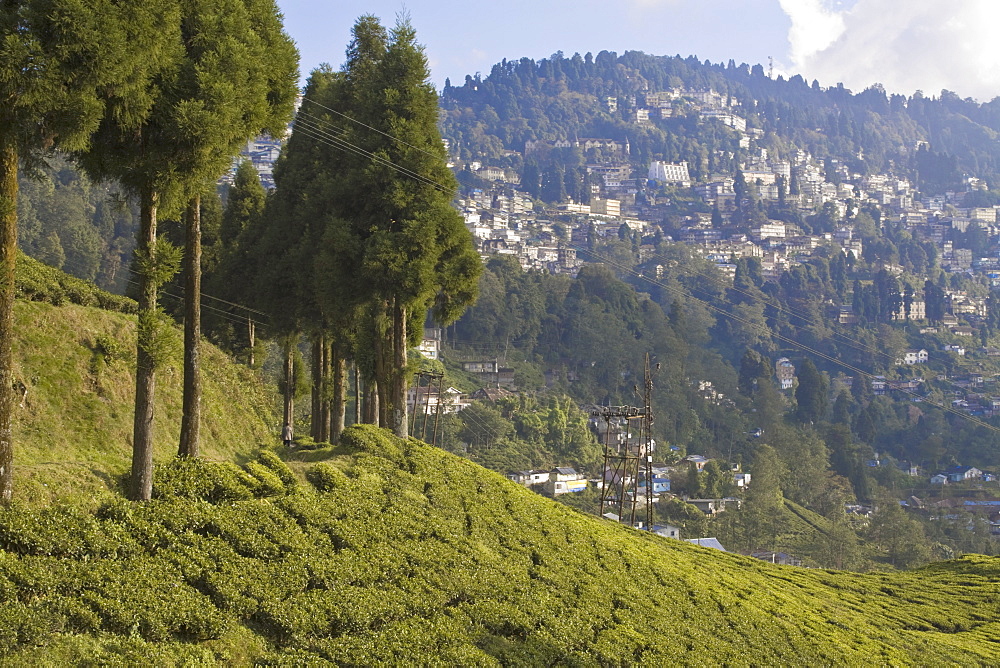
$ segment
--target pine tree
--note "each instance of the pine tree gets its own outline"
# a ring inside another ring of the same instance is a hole
[[[27,0],[0,4],[0,96],[5,102],[0,108],[0,298],[0,502],[9,502],[12,495],[13,454],[12,421],[13,402],[13,313],[17,228],[18,175],[21,166],[36,167],[42,152],[57,146],[67,151],[85,148],[92,131],[105,113],[109,98],[115,99],[123,122],[130,122],[146,103],[142,87],[154,68],[170,35],[171,0],[152,0],[142,3],[120,3],[109,0]]]

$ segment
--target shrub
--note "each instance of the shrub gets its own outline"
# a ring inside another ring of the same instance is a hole
[[[18,251],[17,263],[16,290],[19,297],[33,301],[45,302],[60,306],[68,302],[84,306],[92,306],[128,314],[136,314],[138,304],[132,299],[107,292],[98,288],[91,283],[71,276],[44,264]]]
[[[251,461],[247,463],[245,467],[248,474],[256,480],[257,484],[254,495],[261,498],[265,497],[278,496],[286,493],[286,487],[282,480],[274,471],[258,462]]]
[[[176,458],[167,464],[157,466],[154,472],[153,498],[165,498],[176,497],[220,503],[253,498],[252,490],[256,490],[259,485],[257,481],[246,474],[233,464],[209,462],[196,458]]]
[[[279,456],[273,452],[268,450],[262,450],[258,457],[258,461],[273,472],[281,481],[288,492],[292,492],[297,488],[298,482],[294,474],[291,470]]]
[[[348,480],[345,474],[341,471],[328,463],[322,462],[311,466],[306,472],[306,478],[319,492],[329,492],[335,489],[344,487],[348,484]]]
[[[15,601],[5,601],[0,608],[0,655],[7,654],[20,645],[29,645],[37,643],[41,638],[48,634],[53,621],[50,615],[46,615],[36,607]]]
[[[390,460],[400,465],[404,463],[403,450],[401,446],[402,441],[388,431],[372,425],[362,424],[355,424],[346,428],[341,437],[341,445],[353,452],[363,452]]]

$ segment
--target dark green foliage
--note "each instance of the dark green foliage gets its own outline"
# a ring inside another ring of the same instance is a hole
[[[82,279],[96,282],[99,287],[118,293],[124,292],[130,275],[127,268],[134,248],[134,228],[135,210],[124,202],[114,187],[93,184],[60,154],[50,157],[34,178],[21,177],[19,185],[18,210],[18,245],[27,254],[49,265]]]
[[[990,138],[1000,127],[996,101],[978,105],[947,90],[933,100],[918,92],[908,99],[900,95],[889,96],[877,85],[855,94],[841,86],[810,86],[799,76],[771,79],[760,66],[714,64],[691,58],[655,56],[635,51],[620,54],[604,51],[593,58],[558,53],[538,61],[525,58],[497,63],[487,76],[468,76],[462,86],[448,86],[443,93],[443,132],[464,160],[482,157],[502,165],[506,150],[522,151],[527,141],[603,137],[629,142],[631,163],[645,169],[651,159],[686,160],[695,179],[719,171],[737,175],[739,218],[756,216],[754,184],[745,184],[737,170],[743,154],[735,134],[716,121],[681,112],[639,127],[634,121],[634,108],[643,106],[646,93],[681,87],[691,90],[715,90],[728,98],[738,100],[750,126],[763,130],[769,150],[778,155],[792,146],[806,148],[817,157],[836,158],[858,173],[910,170],[922,191],[934,193],[958,188],[961,172],[975,173],[993,183],[997,178],[1000,154]],[[522,168],[522,181],[537,190],[547,170],[553,172],[573,164],[563,153],[570,149],[533,154]],[[800,193],[795,174],[787,186],[792,195]],[[618,109],[611,111],[605,100],[615,97]],[[547,195],[552,202],[561,193],[551,189]],[[609,156],[587,155],[588,161],[598,161]]]
[[[810,358],[805,358],[797,366],[797,371],[799,382],[794,395],[798,406],[797,415],[802,422],[818,422],[825,420],[828,406],[829,381],[818,370]]]

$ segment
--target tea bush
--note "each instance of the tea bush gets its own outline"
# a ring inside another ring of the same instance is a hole
[[[291,470],[270,450],[244,467],[180,459],[156,468],[156,498],[142,505],[112,498],[92,513],[61,506],[33,510],[12,506],[0,514],[0,664],[134,662],[152,664],[215,662],[240,665],[406,664],[473,665],[832,665],[995,664],[1000,633],[999,560],[973,556],[911,572],[862,575],[774,566],[629,529],[558,505],[469,462],[413,440],[402,441],[370,426],[348,429],[344,449],[355,454],[312,465],[305,473],[311,485],[299,487]]]

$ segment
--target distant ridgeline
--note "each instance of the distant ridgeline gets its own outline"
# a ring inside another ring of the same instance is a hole
[[[957,186],[964,171],[995,184],[1000,166],[1000,144],[994,140],[1000,128],[1000,98],[981,105],[945,90],[932,99],[918,91],[911,96],[888,95],[878,84],[856,94],[840,85],[823,89],[816,80],[809,84],[801,76],[769,78],[761,65],[712,64],[692,58],[659,57],[633,51],[620,55],[602,50],[598,55],[564,57],[561,52],[537,62],[527,58],[495,64],[487,78],[468,76],[461,87],[446,82],[441,98],[443,113],[442,130],[455,155],[464,160],[478,159],[517,170],[543,156],[539,149],[578,149],[588,163],[611,152],[627,152],[633,165],[645,168],[653,160],[687,162],[694,180],[715,172],[734,172],[748,148],[748,134],[780,158],[799,148],[819,158],[837,158],[859,173],[896,171],[917,177],[919,188],[930,195]],[[917,152],[920,142],[929,142],[930,151]]]

